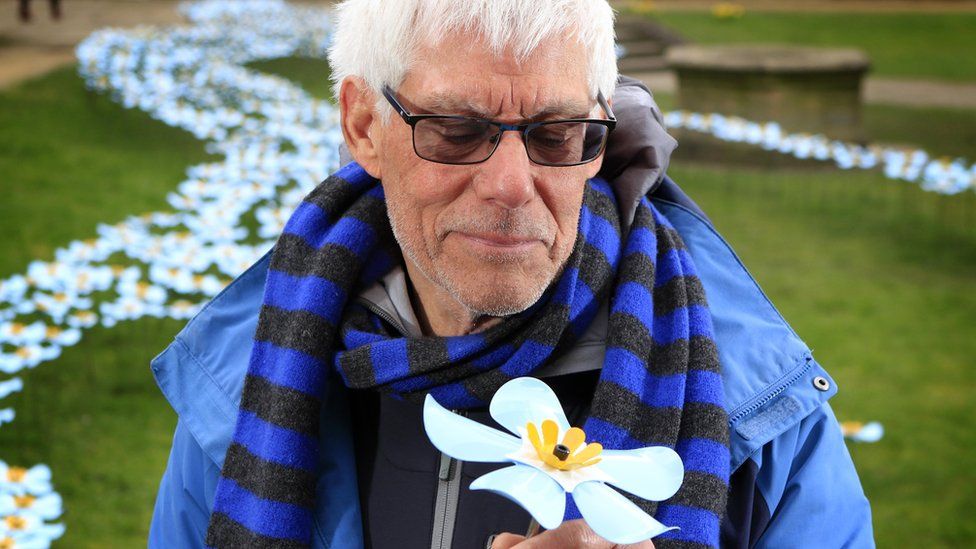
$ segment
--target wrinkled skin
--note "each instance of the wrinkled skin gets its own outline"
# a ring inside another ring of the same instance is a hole
[[[371,175],[382,180],[393,230],[404,255],[419,321],[427,334],[456,335],[478,331],[533,305],[559,275],[574,247],[586,179],[598,173],[602,158],[583,166],[553,168],[531,163],[519,134],[506,131],[492,157],[480,164],[462,166],[438,164],[419,158],[413,151],[410,128],[396,113],[384,122],[375,109],[376,96],[357,78],[346,78],[340,92],[344,136],[353,156]],[[545,43],[520,64],[509,51],[495,56],[479,41],[463,34],[445,37],[439,44],[420,48],[417,60],[396,92],[397,99],[412,113],[469,114],[508,123],[598,115],[600,111],[588,89],[583,49],[573,40],[559,39]]]

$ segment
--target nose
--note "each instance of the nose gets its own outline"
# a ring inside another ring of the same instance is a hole
[[[475,179],[475,190],[479,198],[508,209],[517,209],[531,200],[535,193],[531,162],[528,158],[521,135],[514,131],[506,131],[501,134],[499,144],[490,158],[481,164]]]

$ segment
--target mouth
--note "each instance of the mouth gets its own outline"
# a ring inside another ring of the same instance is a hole
[[[540,238],[500,233],[484,233],[452,232],[448,236],[456,236],[460,244],[475,254],[497,259],[505,258],[514,259],[526,256],[539,246],[545,247],[545,243]]]
[[[539,238],[500,233],[478,233],[456,232],[457,235],[465,239],[482,245],[501,248],[510,248],[515,249],[536,244],[541,244],[542,242]]]

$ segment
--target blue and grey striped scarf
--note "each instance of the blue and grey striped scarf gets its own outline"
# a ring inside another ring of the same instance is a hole
[[[310,546],[313,522],[320,408],[327,376],[335,370],[348,387],[371,388],[419,403],[428,392],[448,408],[484,407],[498,388],[513,377],[529,375],[573,346],[605,300],[610,303],[606,359],[584,428],[588,438],[620,450],[657,444],[675,448],[685,463],[686,479],[675,497],[659,504],[631,497],[639,506],[666,524],[682,527],[655,539],[656,547],[717,547],[727,491],[729,460],[727,424],[719,366],[705,295],[691,258],[677,232],[646,199],[641,201],[626,240],[622,242],[616,201],[609,183],[595,178],[587,183],[576,245],[559,279],[535,306],[481,333],[455,337],[404,338],[355,302],[355,296],[389,271],[401,255],[390,230],[381,184],[353,162],[320,184],[294,212],[274,250],[233,439],[222,469],[206,539],[210,548],[294,548]],[[567,518],[580,517],[569,495]]]

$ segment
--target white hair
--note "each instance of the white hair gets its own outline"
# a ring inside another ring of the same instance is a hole
[[[588,87],[592,98],[600,92],[608,99],[612,94],[617,77],[613,11],[606,0],[345,0],[336,7],[335,32],[328,56],[332,71],[333,89],[336,99],[344,78],[358,75],[377,95],[377,104],[385,118],[391,111],[380,93],[385,85],[397,89],[409,70],[418,46],[438,43],[440,39],[454,32],[472,32],[482,37],[493,52],[499,55],[509,47],[518,60],[523,60],[548,38],[574,35],[586,51]]]

